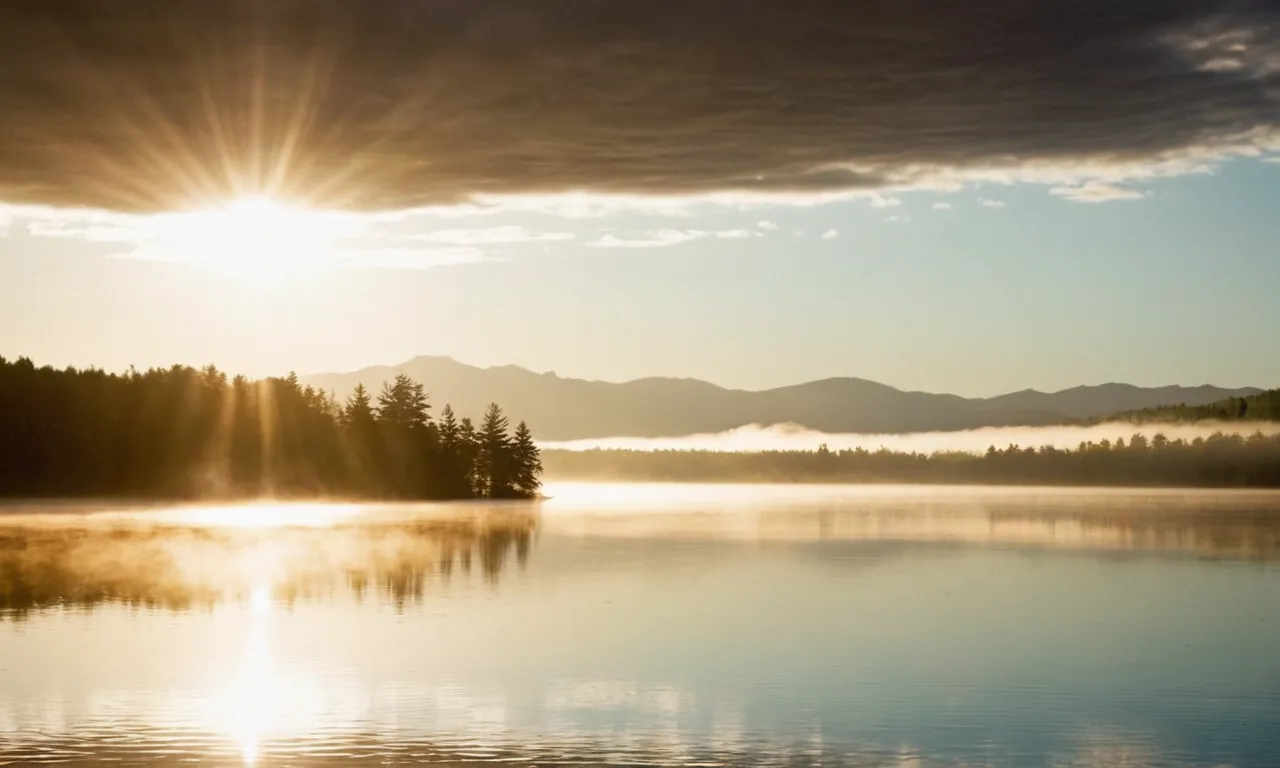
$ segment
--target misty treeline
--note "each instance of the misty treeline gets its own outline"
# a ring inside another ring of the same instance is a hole
[[[1051,447],[992,446],[984,453],[950,452],[925,453],[858,449],[831,451],[824,445],[815,450],[750,452],[598,450],[546,450],[543,459],[549,474],[558,479],[652,481],[845,482],[1210,487],[1280,487],[1280,435],[1216,433],[1206,438],[1170,440],[1163,435],[1134,434],[1129,440],[1083,442],[1074,450]]]
[[[1183,404],[1150,408],[1122,413],[1108,418],[1138,423],[1157,423],[1211,421],[1280,421],[1280,388],[1244,397],[1232,398],[1205,405],[1189,405]]]
[[[386,383],[376,396],[359,387],[344,404],[331,395],[300,384],[296,375],[252,381],[240,376],[231,379],[212,366],[199,370],[184,366],[114,374],[95,369],[37,367],[26,357],[10,362],[0,356],[0,495],[10,497],[167,497],[188,498],[319,497],[402,499],[529,498],[538,494],[542,469],[539,450],[523,421],[513,430],[498,404],[490,405],[478,426],[445,406],[434,419],[425,386],[401,375]]]

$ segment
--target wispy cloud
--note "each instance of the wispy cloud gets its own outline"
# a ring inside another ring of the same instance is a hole
[[[983,207],[997,209],[1006,207],[1006,203],[1002,200],[985,198],[979,198],[979,204]]]
[[[1054,187],[1049,191],[1054,195],[1075,202],[1094,204],[1122,200],[1134,200],[1143,198],[1146,193],[1120,185],[1094,181],[1076,186],[1064,186]]]
[[[872,194],[868,197],[873,208],[890,208],[899,207],[903,204],[900,198],[878,194]]]
[[[935,202],[932,207],[935,210],[944,211],[952,209],[952,204],[945,202]]]
[[[821,239],[826,240],[833,240],[839,238],[839,231],[833,228],[827,230],[821,235]]]
[[[109,257],[184,264],[215,269],[230,255],[227,250],[264,249],[298,254],[289,268],[304,271],[339,268],[421,269],[494,260],[481,247],[573,239],[570,233],[536,232],[512,226],[473,230],[451,229],[422,232],[405,224],[406,218],[284,208],[272,215],[279,220],[255,223],[244,231],[228,231],[240,223],[215,210],[149,215],[125,214],[93,210],[59,209],[40,206],[0,206],[0,221],[8,221],[33,238],[73,240],[111,247],[101,253]]]
[[[331,260],[332,266],[353,268],[423,270],[437,267],[475,264],[496,261],[482,250],[474,247],[456,246],[457,247],[404,249],[394,248],[363,249],[349,249],[337,252]]]
[[[576,240],[576,234],[566,232],[532,231],[520,226],[501,226],[484,229],[446,229],[409,236],[412,240],[457,245],[484,245],[557,242]]]
[[[587,242],[587,246],[597,248],[657,248],[674,246],[708,237],[709,233],[702,230],[689,230],[663,229],[641,234],[634,237],[620,237],[611,233],[605,235],[595,240]]]
[[[722,230],[713,232],[714,237],[718,239],[747,239],[760,236],[761,233],[745,229],[732,229],[730,230]]]
[[[764,231],[775,231],[779,229],[779,225],[769,220],[762,220],[757,223],[757,228]]]

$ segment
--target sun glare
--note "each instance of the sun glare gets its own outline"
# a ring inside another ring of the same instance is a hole
[[[152,220],[153,235],[147,247],[157,258],[191,264],[259,286],[272,286],[296,275],[330,266],[338,259],[343,239],[355,234],[353,223],[339,213],[310,210],[265,197],[245,197],[212,209],[161,215]]]

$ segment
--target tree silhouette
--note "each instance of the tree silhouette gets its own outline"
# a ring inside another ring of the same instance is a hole
[[[423,385],[414,381],[404,374],[397,374],[392,382],[384,383],[383,388],[378,398],[378,418],[385,423],[400,428],[410,429],[427,426],[430,421],[428,400]]]
[[[478,436],[479,453],[478,458],[478,468],[484,487],[483,495],[492,498],[508,498],[514,495],[513,482],[513,470],[511,438],[508,434],[509,421],[497,404],[491,403],[487,409]]]
[[[542,472],[542,466],[540,452],[526,423],[522,420],[516,427],[512,446],[513,486],[520,495],[532,497],[537,495],[541,486],[540,476]]]
[[[0,497],[86,496],[179,497],[339,496],[417,499],[478,497],[497,489],[500,498],[533,496],[530,483],[515,485],[505,418],[494,405],[483,435],[446,407],[442,425],[432,423],[424,386],[400,375],[384,387],[375,407],[365,387],[358,387],[341,407],[329,393],[302,385],[296,375],[252,381],[242,376],[231,378],[211,365],[199,370],[183,366],[114,375],[95,369],[37,367],[27,357],[10,362],[0,356]]]

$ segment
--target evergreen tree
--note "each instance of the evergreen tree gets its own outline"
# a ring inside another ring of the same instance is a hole
[[[377,414],[380,421],[400,428],[414,428],[426,426],[429,422],[429,408],[428,399],[423,385],[414,381],[404,374],[397,374],[391,383],[385,383],[379,396]]]
[[[521,495],[532,498],[537,496],[541,486],[542,466],[540,452],[526,423],[522,420],[516,427],[512,446],[513,482],[515,490]]]
[[[464,417],[459,421],[457,449],[458,465],[456,469],[461,477],[465,480],[469,495],[473,497],[483,497],[487,491],[487,480],[481,476],[479,465],[480,446],[479,436],[470,417]]]
[[[446,404],[442,411],[438,431],[441,447],[448,451],[456,450],[460,434],[460,428],[451,405]]]
[[[483,495],[490,498],[508,498],[515,494],[512,485],[512,449],[511,439],[508,433],[509,421],[497,404],[491,403],[487,408],[478,436],[479,450],[478,470],[484,489]]]
[[[347,427],[354,430],[366,429],[374,423],[375,415],[371,403],[371,398],[363,384],[357,384],[347,401],[343,409],[343,420]]]

